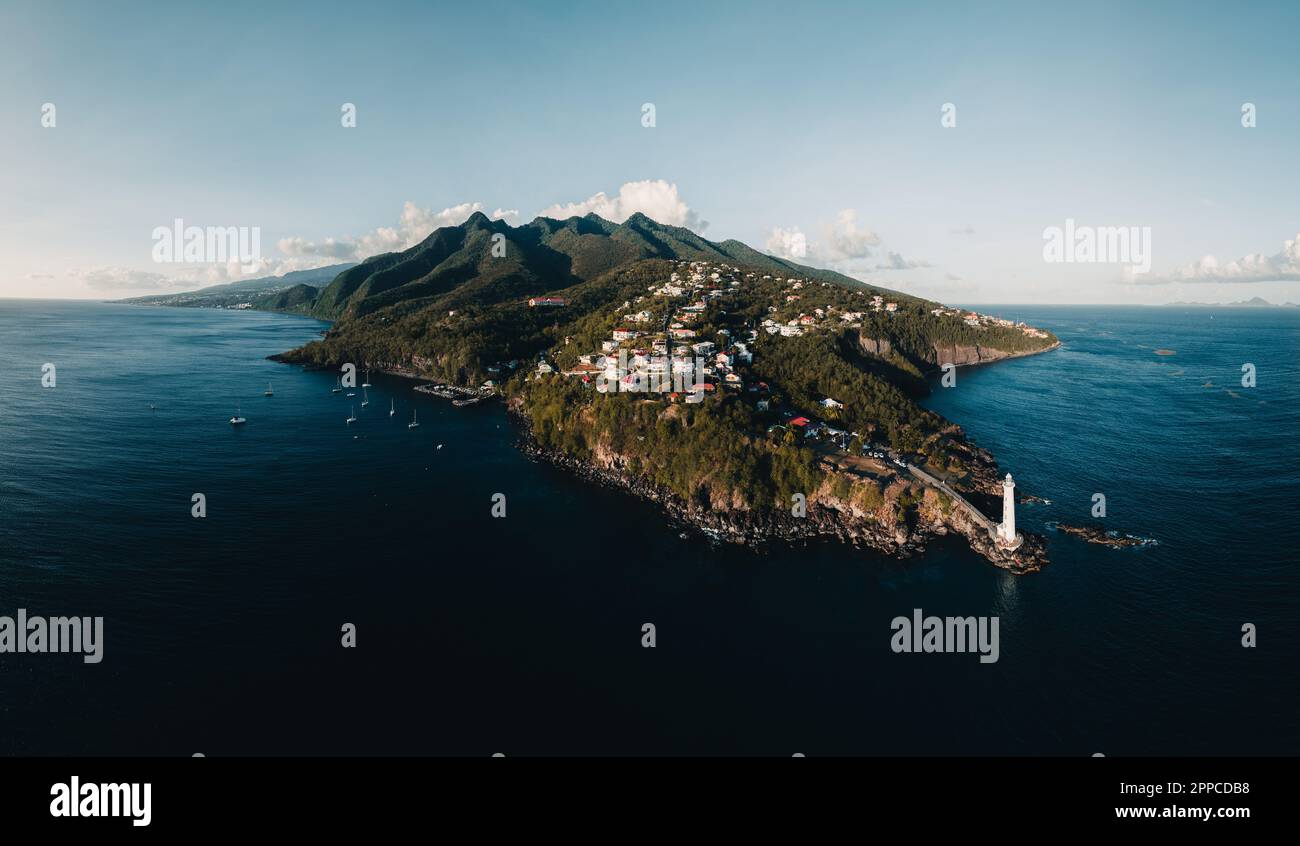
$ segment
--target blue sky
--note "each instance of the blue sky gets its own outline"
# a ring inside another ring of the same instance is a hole
[[[1052,4],[528,3],[264,3],[6,3],[0,82],[0,296],[127,296],[231,278],[229,267],[154,263],[152,231],[180,217],[189,225],[260,227],[264,275],[403,245],[476,206],[523,220],[565,203],[617,216],[637,211],[780,253],[797,230],[808,245],[808,258],[878,284],[954,302],[1165,302],[1173,300],[1300,299],[1300,49],[1300,3]],[[1043,231],[1069,219],[1080,225],[1150,227],[1151,272],[1131,277],[1116,263],[1047,263]],[[357,127],[341,127],[341,104],[356,104]],[[1243,128],[1241,108],[1255,103],[1257,126]],[[940,125],[944,103],[956,106],[956,126]],[[55,105],[56,126],[40,125],[45,103]],[[642,126],[643,103],[655,105],[655,127]]]

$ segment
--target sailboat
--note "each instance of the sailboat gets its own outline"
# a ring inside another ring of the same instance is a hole
[[[268,389],[264,392],[264,396],[269,397],[273,397],[273,392],[272,387],[270,382],[268,382]]]
[[[390,399],[390,417],[395,416],[395,399]]]
[[[369,406],[368,394],[365,390],[363,385],[363,402],[361,403],[362,407]]]
[[[413,409],[413,418],[412,422],[408,424],[408,429],[412,429],[418,427],[419,425],[418,423],[416,410]]]
[[[351,410],[351,414],[349,418],[345,421],[349,424],[355,423],[357,419],[355,415],[355,406],[353,406]]]
[[[371,386],[369,382],[369,368],[366,372],[366,376],[365,380],[362,385],[363,388],[367,388]]]
[[[238,403],[236,415],[229,419],[230,424],[235,425],[241,425],[246,423],[246,419],[241,415],[242,414]]]
[[[332,393],[337,393],[342,392],[341,377],[336,380],[336,386],[332,389]]]

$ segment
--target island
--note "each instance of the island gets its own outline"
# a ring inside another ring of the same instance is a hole
[[[960,427],[917,403],[930,391],[928,378],[948,366],[980,365],[1056,349],[1060,342],[1051,332],[1008,319],[943,305],[765,254],[736,241],[711,242],[684,228],[662,225],[639,213],[618,224],[590,215],[562,220],[539,218],[517,228],[477,213],[460,225],[440,228],[409,250],[376,256],[339,272],[327,286],[277,290],[251,306],[292,311],[334,322],[321,339],[273,357],[283,362],[333,370],[345,363],[429,382],[435,396],[502,397],[530,456],[660,504],[670,517],[727,540],[744,543],[829,537],[899,556],[914,555],[933,538],[957,533],[994,565],[1019,573],[1033,572],[1047,563],[1043,537],[1014,531],[1014,500],[993,456],[970,441]]]
[[[1247,300],[1237,301],[1226,303],[1209,303],[1180,301],[1167,303],[1165,307],[1217,308],[1293,308],[1297,305],[1289,302],[1277,305],[1257,296]]]

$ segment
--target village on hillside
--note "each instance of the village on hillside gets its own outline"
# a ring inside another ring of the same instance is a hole
[[[757,411],[772,411],[782,420],[770,428],[799,432],[805,437],[830,440],[846,449],[857,433],[842,431],[834,426],[835,410],[843,407],[843,398],[822,397],[818,409],[778,409],[768,384],[752,375],[753,349],[760,332],[779,337],[798,337],[807,333],[860,329],[867,313],[898,314],[900,304],[868,289],[851,293],[863,300],[860,308],[850,309],[828,304],[802,306],[803,301],[825,299],[810,296],[818,287],[831,288],[828,281],[758,275],[724,263],[681,260],[666,280],[648,286],[645,293],[621,304],[613,312],[612,330],[596,349],[579,350],[575,362],[562,367],[543,352],[528,379],[563,378],[578,380],[597,394],[632,393],[660,397],[669,403],[702,404],[710,397],[730,393],[749,398]],[[746,287],[761,283],[779,286],[780,295],[766,309],[767,317],[732,328],[716,328],[729,303]],[[936,317],[947,317],[977,329],[991,326],[1018,329],[1029,337],[1046,337],[1046,333],[1025,324],[961,309],[938,307],[929,312]],[[564,309],[569,303],[562,297],[539,296],[528,299],[530,308]],[[566,336],[565,347],[574,341]]]

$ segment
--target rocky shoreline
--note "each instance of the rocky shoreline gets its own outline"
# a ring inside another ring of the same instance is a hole
[[[677,495],[643,479],[630,477],[615,467],[603,467],[595,463],[541,447],[533,437],[527,418],[516,408],[507,409],[520,432],[519,449],[534,460],[545,461],[588,482],[623,491],[661,506],[672,521],[698,530],[720,540],[760,549],[768,543],[831,539],[905,560],[924,551],[928,540],[956,533],[966,538],[972,550],[996,566],[1018,575],[1039,571],[1047,562],[1044,538],[1026,533],[1021,547],[1013,552],[998,548],[983,528],[969,519],[960,508],[944,516],[936,509],[928,509],[914,525],[885,525],[830,498],[809,497],[806,516],[797,517],[780,508],[767,511],[723,511],[683,502]]]

